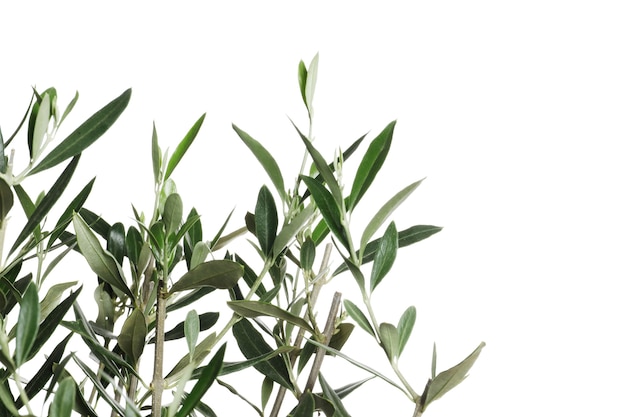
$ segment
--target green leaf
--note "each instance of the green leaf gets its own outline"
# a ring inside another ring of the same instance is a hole
[[[173,153],[168,163],[163,179],[166,180],[168,179],[184,155],[195,139],[202,125],[206,115],[206,112],[196,121],[185,136],[181,141]]]
[[[15,416],[19,416],[19,413],[17,409],[14,404],[13,396],[9,390],[8,381],[6,380],[0,383],[0,402],[5,406],[7,411],[11,413],[11,415]]]
[[[73,334],[69,333],[52,351],[44,363],[34,376],[30,379],[25,387],[25,391],[27,395],[27,398],[32,398],[41,391],[52,376],[57,365],[61,362],[64,350],[69,340]],[[21,409],[23,403],[21,398],[16,398],[16,406]]]
[[[304,181],[329,228],[344,247],[348,248],[349,246],[347,237],[341,219],[341,212],[335,200],[327,189],[318,181],[313,178],[305,176],[301,176],[302,180]]]
[[[390,149],[394,130],[396,122],[394,121],[385,127],[381,133],[372,141],[361,162],[357,171],[349,199],[347,210],[352,211],[356,206],[372,183],[382,166]]]
[[[315,333],[312,327],[303,319],[270,303],[250,300],[227,301],[228,306],[238,314],[244,317],[252,318],[262,316],[270,316],[293,324],[300,327],[313,334]]]
[[[380,333],[381,343],[390,361],[396,361],[399,355],[399,346],[400,342],[398,329],[393,325],[389,323],[380,323]]]
[[[306,79],[305,94],[306,104],[309,114],[309,116],[312,120],[313,114],[313,101],[316,85],[318,68],[319,58],[319,53],[315,55],[310,64],[307,72]]]
[[[480,354],[482,349],[486,345],[482,341],[477,348],[467,357],[463,361],[451,368],[438,374],[429,384],[428,389],[423,398],[423,410],[425,411],[428,405],[441,397],[462,382],[468,375],[468,373],[471,368]]]
[[[154,183],[157,184],[160,182],[161,167],[162,161],[162,157],[161,150],[158,143],[158,137],[155,123],[153,121],[152,144],[151,150],[153,174],[154,178]]]
[[[216,334],[213,332],[206,337],[195,347],[193,356],[186,354],[182,357],[168,374],[166,377],[166,385],[171,384],[178,380],[181,374],[190,363],[198,364],[206,357],[217,342]]]
[[[54,149],[33,169],[28,173],[31,175],[45,170],[57,165],[62,162],[79,154],[93,143],[109,129],[125,109],[130,99],[132,89],[128,89],[118,97],[105,106],[86,121],[65,139]]]
[[[292,346],[280,346],[280,347],[272,351],[254,358],[249,359],[244,361],[224,363],[219,375],[222,376],[241,371],[242,370],[253,366],[259,363],[264,362],[270,359],[285,353],[289,353],[296,349]],[[197,378],[196,373],[198,370],[195,371],[191,378]]]
[[[31,282],[23,295],[20,304],[20,309],[18,318],[16,335],[15,358],[16,366],[19,367],[26,361],[37,337],[39,327],[40,313],[37,289],[36,285]]]
[[[328,383],[321,373],[319,375],[319,381],[323,391],[325,397],[333,404],[335,411],[332,417],[350,417],[350,415],[345,408],[339,396],[332,388]]]
[[[327,184],[337,206],[338,205],[343,204],[343,198],[341,189],[331,169],[317,149],[313,145],[307,137],[298,129],[296,125],[292,123],[303,141],[308,152],[311,156],[318,171],[322,177],[323,181]]]
[[[74,96],[66,108],[58,123],[59,127],[73,109],[79,98],[79,94],[77,90]]]
[[[315,401],[313,395],[309,390],[301,395],[298,405],[295,408],[287,417],[313,417],[315,410]]]
[[[48,192],[30,215],[27,212],[28,221],[18,236],[9,253],[13,253],[22,242],[38,227],[40,223],[46,216],[58,200],[69,183],[78,163],[80,157],[78,154],[68,165]]]
[[[120,265],[123,263],[123,259],[126,252],[126,246],[124,225],[119,222],[112,224],[107,237],[107,250]]]
[[[373,328],[369,321],[363,312],[359,308],[359,307],[352,302],[346,299],[344,302],[344,307],[349,316],[357,323],[360,327],[371,335],[375,337],[375,333]]]
[[[168,235],[172,235],[177,232],[182,222],[183,212],[183,204],[182,199],[179,194],[175,193],[171,193],[167,198],[164,206],[164,210],[162,216],[166,231]]]
[[[202,372],[198,380],[185,400],[181,409],[176,413],[176,417],[185,417],[189,415],[200,401],[208,389],[216,379],[219,373],[223,363],[224,354],[226,345],[223,344]]]
[[[13,197],[13,193],[10,186],[6,183],[4,179],[0,178],[0,227],[2,223],[7,216],[13,205],[14,200]],[[1,154],[0,157],[4,157]]]
[[[394,212],[397,207],[401,205],[412,192],[420,185],[423,180],[420,180],[409,185],[395,195],[383,205],[370,221],[364,230],[361,240],[360,245],[361,252],[363,252],[370,239],[377,231],[390,215]]]
[[[77,365],[86,376],[92,383],[94,387],[101,397],[111,406],[112,410],[119,414],[124,416],[129,414],[125,412],[124,407],[115,400],[106,389],[105,385],[102,382],[102,378],[97,375],[83,362],[72,352],[72,357]]]
[[[171,288],[169,292],[171,293],[208,286],[223,289],[231,289],[243,275],[243,267],[237,263],[229,260],[212,260],[207,262],[202,263],[182,276]]]
[[[57,239],[62,235],[72,218],[73,213],[80,210],[87,199],[92,189],[95,180],[95,176],[76,196],[68,206],[58,220],[54,230],[51,234],[48,240],[48,249],[50,249]]]
[[[375,256],[371,273],[370,290],[372,291],[376,288],[391,269],[396,257],[398,246],[398,234],[394,222],[391,222],[384,234]]]
[[[41,318],[45,319],[48,315],[59,303],[59,301],[64,291],[72,287],[77,284],[77,280],[72,282],[69,282],[56,284],[50,287],[44,298],[40,303],[40,308]]]
[[[261,407],[264,411],[266,407],[273,390],[274,383],[270,378],[266,377],[263,380],[261,388]]]
[[[125,321],[118,337],[118,343],[120,347],[126,354],[131,364],[137,364],[143,352],[147,331],[146,319],[141,309],[135,308]]]
[[[51,114],[50,111],[51,109],[50,94],[44,93],[38,107],[31,140],[29,141],[30,149],[30,156],[32,161],[39,156],[43,144],[43,140],[46,133],[47,132]]]
[[[306,97],[306,93],[307,69],[305,64],[302,60],[299,62],[298,69],[298,78],[299,86],[304,105],[306,106],[307,104]]]
[[[306,271],[311,271],[313,267],[314,259],[315,261],[316,249],[315,244],[310,236],[307,236],[302,244],[300,252],[300,261],[302,269]]]
[[[330,341],[329,346],[337,350],[341,350],[341,349],[347,341],[352,333],[355,326],[351,323],[340,323],[337,327],[334,334],[332,336]]]
[[[233,326],[232,332],[242,353],[248,360],[274,351],[265,341],[263,337],[253,326],[247,319],[242,319]],[[288,389],[294,389],[290,381],[289,373],[283,360],[278,357],[272,357],[271,359],[254,365],[254,368],[262,374]]]
[[[255,211],[255,225],[256,235],[263,253],[268,257],[272,256],[272,252],[273,244],[276,238],[278,226],[278,217],[276,205],[273,196],[267,187],[263,186],[260,190],[258,196]]]
[[[127,231],[125,240],[126,252],[127,255],[132,264],[138,266],[139,261],[144,242],[140,232],[133,226],[130,226]]]
[[[398,357],[402,354],[404,348],[409,339],[413,329],[415,323],[416,317],[416,308],[410,305],[400,318],[397,329],[399,334],[399,338]]]
[[[49,417],[71,417],[73,407],[74,407],[76,392],[76,387],[72,378],[64,378],[59,384],[49,411]]]
[[[283,202],[287,202],[287,195],[285,191],[284,180],[279,167],[276,161],[271,154],[263,147],[261,143],[257,141],[244,131],[240,129],[233,123],[232,127],[247,147],[249,148],[260,163],[268,175]]]
[[[215,312],[210,312],[198,315],[199,323],[199,332],[204,331],[209,329],[215,325],[219,317],[219,313]],[[164,341],[176,340],[185,337],[185,325],[186,321],[178,323],[174,328],[164,333]],[[168,306],[168,313],[174,310],[177,308],[171,308],[173,304]],[[154,343],[156,338],[152,337],[148,343]],[[174,306],[178,308],[178,305]],[[195,342],[194,347],[195,349]]]
[[[315,212],[315,204],[310,204],[299,212],[288,224],[284,225],[278,234],[274,242],[273,251],[274,254],[279,254],[288,246],[299,232],[308,224]]]
[[[126,294],[133,300],[133,295],[123,279],[120,266],[111,254],[103,249],[98,240],[87,224],[80,215],[75,213],[73,217],[73,222],[79,248],[93,272],[94,272],[107,283]]]
[[[184,322],[184,333],[185,337],[188,347],[190,356],[193,356],[194,351],[197,341],[200,330],[200,320],[198,315],[196,311],[192,308],[187,314],[186,318]]]

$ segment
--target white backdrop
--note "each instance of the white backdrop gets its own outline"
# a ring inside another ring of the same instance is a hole
[[[394,322],[409,304],[418,307],[417,333],[408,346],[416,354],[405,362],[408,378],[418,386],[427,380],[432,342],[437,341],[441,369],[457,363],[483,340],[488,343],[467,380],[427,411],[431,417],[443,416],[624,415],[625,372],[624,301],[626,215],[624,148],[626,129],[626,7],[619,1],[547,1],[225,2],[47,2],[0,6],[0,125],[6,135],[17,124],[27,106],[32,86],[57,88],[61,104],[68,103],[77,89],[82,94],[65,132],[130,86],[134,88],[131,103],[116,125],[82,159],[75,188],[98,176],[89,204],[110,219],[131,219],[130,203],[149,212],[151,199],[150,137],[155,120],[162,145],[173,147],[202,112],[208,115],[196,144],[174,176],[187,208],[197,207],[208,235],[214,232],[234,206],[239,219],[252,208],[258,187],[269,181],[229,125],[234,122],[274,151],[278,161],[296,174],[303,149],[286,116],[304,127],[305,115],[297,85],[297,64],[321,53],[316,102],[316,145],[328,157],[369,130],[374,135],[393,119],[399,120],[387,168],[375,182],[369,202],[372,210],[409,182],[428,177],[395,218],[401,229],[418,223],[445,226],[441,233],[400,253],[397,276],[384,282],[375,301],[384,320]],[[375,380],[345,402],[353,416],[411,414],[403,396]],[[371,355],[378,369],[386,369],[378,351],[359,348],[357,339],[345,348],[364,361]],[[335,385],[364,376],[347,366]],[[251,409],[235,412],[216,406],[219,415],[253,415]],[[227,399],[227,392],[216,386],[214,394]]]

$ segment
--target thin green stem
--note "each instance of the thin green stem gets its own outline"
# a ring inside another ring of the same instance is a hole
[[[14,373],[14,378],[19,394],[20,398],[21,398],[23,403],[26,408],[29,415],[34,415],[34,414],[30,406],[29,399],[27,394],[21,382],[21,378],[19,374],[19,371],[16,369]]]

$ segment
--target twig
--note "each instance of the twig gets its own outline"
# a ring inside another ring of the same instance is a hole
[[[157,294],[155,337],[155,355],[152,388],[152,417],[161,417],[161,409],[162,397],[164,386],[163,372],[164,340],[164,330],[166,310],[166,297],[163,278],[159,278]]]

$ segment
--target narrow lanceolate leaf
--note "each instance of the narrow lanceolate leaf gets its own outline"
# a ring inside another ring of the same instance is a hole
[[[302,179],[310,192],[326,223],[335,236],[346,248],[349,246],[347,237],[341,221],[341,212],[337,203],[328,190],[318,181],[313,178],[305,176],[301,176]]]
[[[243,267],[237,263],[229,260],[212,260],[200,264],[196,267],[185,274],[170,288],[170,293],[203,287],[212,287],[222,289],[231,289],[243,275]]]
[[[319,377],[319,381],[323,391],[325,397],[333,404],[335,411],[332,417],[350,417],[350,415],[345,408],[339,396],[336,391],[332,389],[332,388],[320,372]]]
[[[287,195],[285,191],[284,180],[278,164],[271,154],[263,147],[261,143],[252,138],[250,135],[233,124],[232,127],[247,147],[249,148],[260,163],[268,175],[283,202],[287,202]]]
[[[50,120],[50,106],[51,106],[49,94],[44,93],[37,112],[32,136],[32,143],[29,143],[30,147],[30,153],[31,159],[35,159],[39,156],[45,135],[47,131]]]
[[[194,351],[197,341],[200,330],[200,320],[198,315],[196,311],[192,308],[187,314],[186,318],[184,322],[184,331],[185,337],[190,355],[193,356]]]
[[[226,345],[224,344],[219,349],[209,363],[203,370],[198,380],[185,400],[181,409],[176,413],[176,417],[185,417],[189,415],[200,401],[208,389],[216,379],[222,367],[225,349]]]
[[[372,291],[376,288],[391,269],[396,257],[398,246],[398,235],[394,221],[388,227],[383,236],[375,256],[371,274],[370,289]]]
[[[403,203],[406,199],[420,184],[424,180],[420,180],[409,185],[395,195],[380,208],[365,228],[360,243],[360,250],[363,252],[370,239],[378,230],[387,219],[395,210],[399,206]]]
[[[107,283],[133,298],[133,294],[128,287],[125,282],[120,271],[121,268],[117,262],[111,254],[103,249],[98,239],[80,215],[75,213],[73,217],[73,222],[79,248],[93,272],[94,272]]]
[[[162,156],[158,141],[158,137],[155,123],[153,121],[152,144],[151,149],[152,163],[154,182],[156,184],[158,184],[160,180],[161,168],[162,160]]]
[[[125,109],[130,99],[131,94],[131,90],[129,89],[98,111],[80,126],[65,139],[54,149],[33,169],[28,173],[31,175],[45,170],[55,166],[62,162],[79,154],[92,144],[106,132],[113,124]]]
[[[206,115],[206,112],[196,121],[185,136],[181,141],[171,156],[168,163],[164,176],[163,180],[167,180],[170,176],[184,155],[195,139],[202,125]]]
[[[71,417],[71,416],[75,401],[76,389],[73,379],[68,377],[62,380],[59,384],[54,396],[53,402],[50,406],[49,417]]]
[[[346,299],[344,302],[344,306],[348,314],[360,327],[371,335],[375,337],[375,333],[373,328],[369,321],[363,312],[352,302]]]
[[[311,271],[313,267],[314,259],[315,261],[316,249],[315,244],[310,236],[307,236],[305,240],[302,244],[300,252],[300,261],[302,269],[306,271]]]
[[[267,187],[263,186],[260,190],[258,196],[255,211],[255,225],[256,235],[262,251],[267,257],[271,257],[272,248],[276,237],[278,226],[278,217],[276,205],[273,196]]]
[[[469,371],[475,362],[486,343],[481,342],[477,348],[466,358],[463,361],[451,368],[438,374],[435,378],[430,381],[429,387],[423,398],[423,410],[425,410],[428,405],[441,397],[464,380],[468,375]]]
[[[288,415],[288,417],[313,417],[315,410],[315,401],[313,395],[309,390],[301,396],[298,404],[293,411],[293,412]]]
[[[380,323],[380,336],[382,345],[390,361],[394,361],[398,359],[399,353],[399,336],[398,329],[393,325],[389,323]]]
[[[233,326],[232,330],[233,334],[242,353],[247,359],[255,358],[273,351],[261,335],[247,319],[242,319]],[[273,357],[266,361],[258,363],[253,367],[259,372],[288,389],[293,388],[286,365],[282,359],[278,357]]]
[[[95,176],[76,196],[70,203],[60,217],[55,227],[48,240],[48,250],[63,233],[71,220],[73,212],[77,212],[81,209],[92,189],[95,180]]]
[[[301,94],[303,101],[303,102],[306,106],[306,95],[305,88],[306,90],[307,72],[308,72],[305,64],[302,60],[299,62],[298,69],[298,80]]]
[[[222,376],[240,371],[249,367],[253,367],[255,365],[259,363],[264,362],[272,358],[285,353],[289,353],[296,349],[295,347],[291,346],[286,346],[284,345],[279,347],[275,350],[254,358],[244,361],[232,363],[225,363],[221,371],[220,372],[220,376]],[[196,372],[193,373],[192,378],[196,378]]]
[[[26,361],[37,336],[39,327],[40,313],[38,295],[36,285],[31,282],[22,297],[20,304],[20,308],[17,325],[15,353],[16,366],[18,367]]]
[[[0,178],[0,226],[4,220],[7,216],[13,205],[14,200],[12,191],[10,186],[6,183],[4,179]],[[4,157],[1,154],[0,157]]]
[[[399,350],[398,354],[401,355],[405,346],[409,339],[413,329],[415,323],[416,317],[416,311],[415,307],[411,306],[403,313],[400,319],[397,327],[399,335]]]
[[[211,328],[217,321],[219,317],[219,313],[215,312],[210,312],[198,315],[199,322],[199,326],[198,330],[199,332],[207,330]],[[173,328],[165,333],[164,338],[165,341],[175,340],[183,338],[187,333],[185,327],[186,321],[184,321],[179,323]],[[171,306],[178,307],[178,305],[173,304],[168,306],[168,313],[176,309]],[[153,336],[148,343],[155,343],[155,338]]]
[[[341,189],[331,169],[328,165],[323,157],[310,141],[292,122],[297,131],[304,143],[315,164],[315,165],[323,180],[327,185],[336,203],[336,205],[343,204],[343,198]]]
[[[347,210],[351,211],[354,209],[372,183],[382,166],[390,149],[394,130],[396,122],[394,121],[385,127],[381,133],[372,141],[361,162],[357,171],[350,195]]]
[[[14,404],[13,396],[9,390],[8,386],[8,382],[6,380],[0,384],[0,403],[3,404],[7,411],[11,413],[10,415],[17,416],[20,414]]]
[[[306,225],[315,213],[315,205],[310,204],[297,214],[288,224],[284,225],[278,234],[274,242],[273,251],[274,254],[279,254],[290,244],[295,237]]]
[[[313,334],[314,334],[313,328],[303,319],[270,303],[251,300],[242,300],[238,301],[231,301],[227,302],[230,308],[243,317],[253,318],[260,316],[269,316],[291,323],[304,329]]]
[[[46,216],[58,200],[69,183],[74,173],[80,157],[80,154],[71,161],[56,181],[49,191],[34,209],[33,213],[29,215],[28,221],[18,236],[10,251],[10,253],[16,250],[23,241],[38,227],[40,223]]]
[[[431,362],[431,379],[434,379],[436,375],[437,362],[437,358],[436,343],[433,343],[433,350]]]
[[[120,347],[128,357],[130,363],[135,364],[137,363],[143,352],[147,330],[146,319],[141,309],[134,309],[123,325],[119,336],[118,337],[118,343]]]

